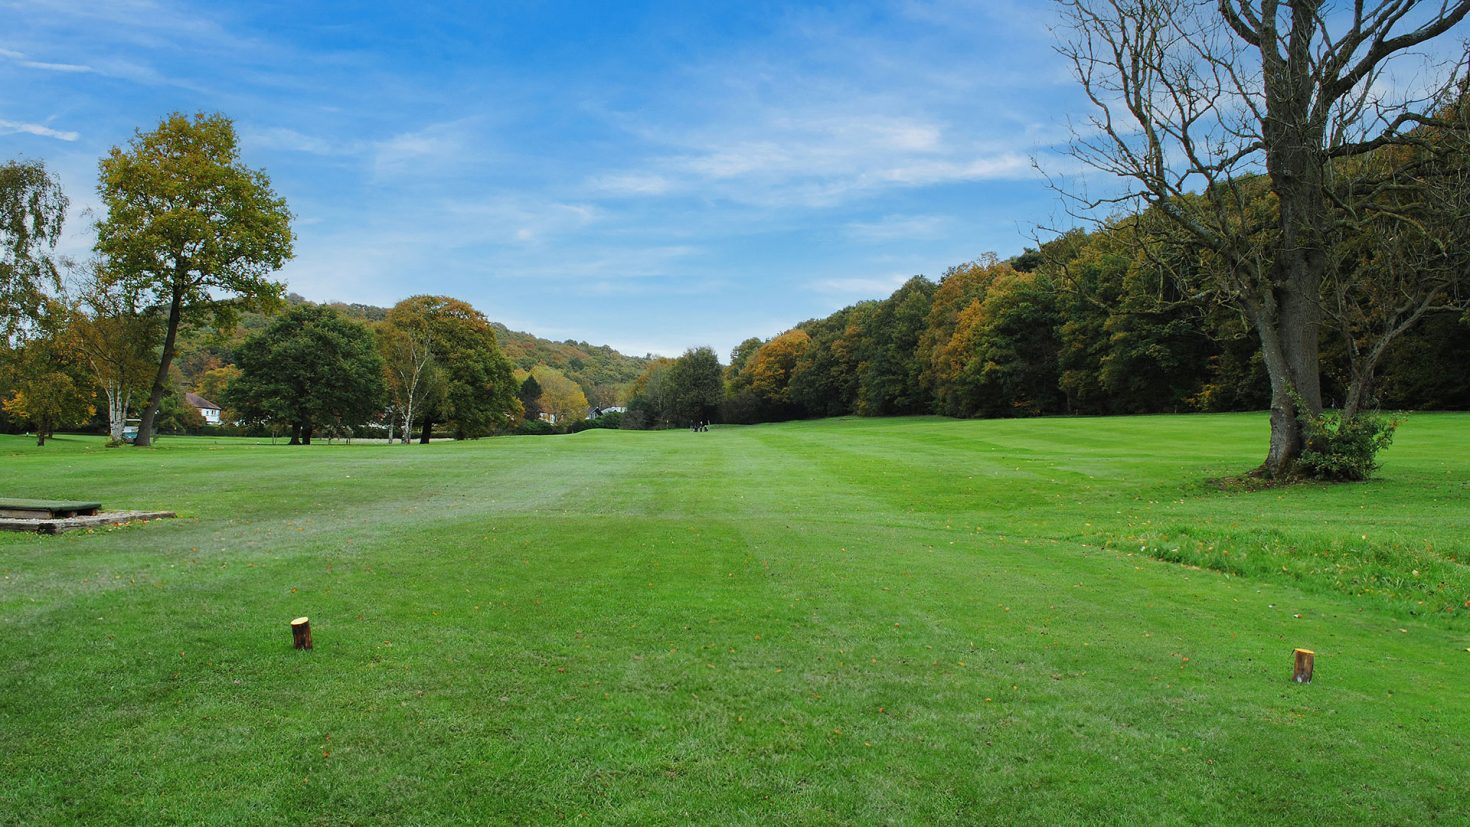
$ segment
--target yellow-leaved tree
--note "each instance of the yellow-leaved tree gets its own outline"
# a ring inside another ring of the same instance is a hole
[[[586,418],[588,409],[588,402],[585,394],[579,385],[559,371],[544,364],[538,364],[532,368],[530,375],[535,379],[541,390],[538,402],[541,411],[552,415],[556,424],[563,425]]]

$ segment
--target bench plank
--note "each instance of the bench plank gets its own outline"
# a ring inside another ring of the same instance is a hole
[[[20,498],[0,498],[0,517],[24,518],[41,516],[62,517],[95,515],[101,508],[101,502],[24,499]]]

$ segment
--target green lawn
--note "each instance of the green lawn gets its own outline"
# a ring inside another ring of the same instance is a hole
[[[1373,483],[1223,493],[1204,480],[1249,469],[1265,454],[1264,415],[982,421],[850,419],[693,432],[591,432],[423,446],[278,446],[245,440],[164,438],[156,449],[104,449],[99,439],[63,437],[38,450],[28,439],[0,436],[0,497],[99,499],[109,508],[177,509],[182,519],[58,537],[0,534],[0,824],[395,824],[580,821],[595,823],[1465,823],[1470,756],[1470,415],[1411,416]],[[1293,647],[1317,651],[1317,681],[1289,683]],[[317,649],[293,651],[288,621],[309,614]]]

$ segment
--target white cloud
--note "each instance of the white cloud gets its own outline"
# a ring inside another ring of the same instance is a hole
[[[44,125],[0,119],[0,130],[7,134],[23,133],[43,137],[47,137],[69,142],[76,141],[81,135],[75,131],[53,129]]]

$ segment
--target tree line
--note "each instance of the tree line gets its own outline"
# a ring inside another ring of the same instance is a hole
[[[710,369],[712,352],[702,349],[653,364],[635,384],[625,427],[681,426],[703,415],[734,424],[847,415],[876,416],[922,414],[975,417],[1259,410],[1269,406],[1270,387],[1260,350],[1245,319],[1209,296],[1184,294],[1135,236],[1145,231],[1140,220],[1128,217],[1091,232],[1076,230],[1004,262],[992,254],[949,268],[937,281],[916,275],[885,299],[857,303],[767,339],[749,338],[735,347],[726,366]],[[1394,409],[1470,409],[1470,362],[1455,355],[1470,352],[1470,315],[1449,308],[1433,311],[1388,347],[1369,393],[1372,403]],[[1348,343],[1341,329],[1329,328],[1323,333],[1324,393],[1330,402],[1342,403],[1353,376]]]

